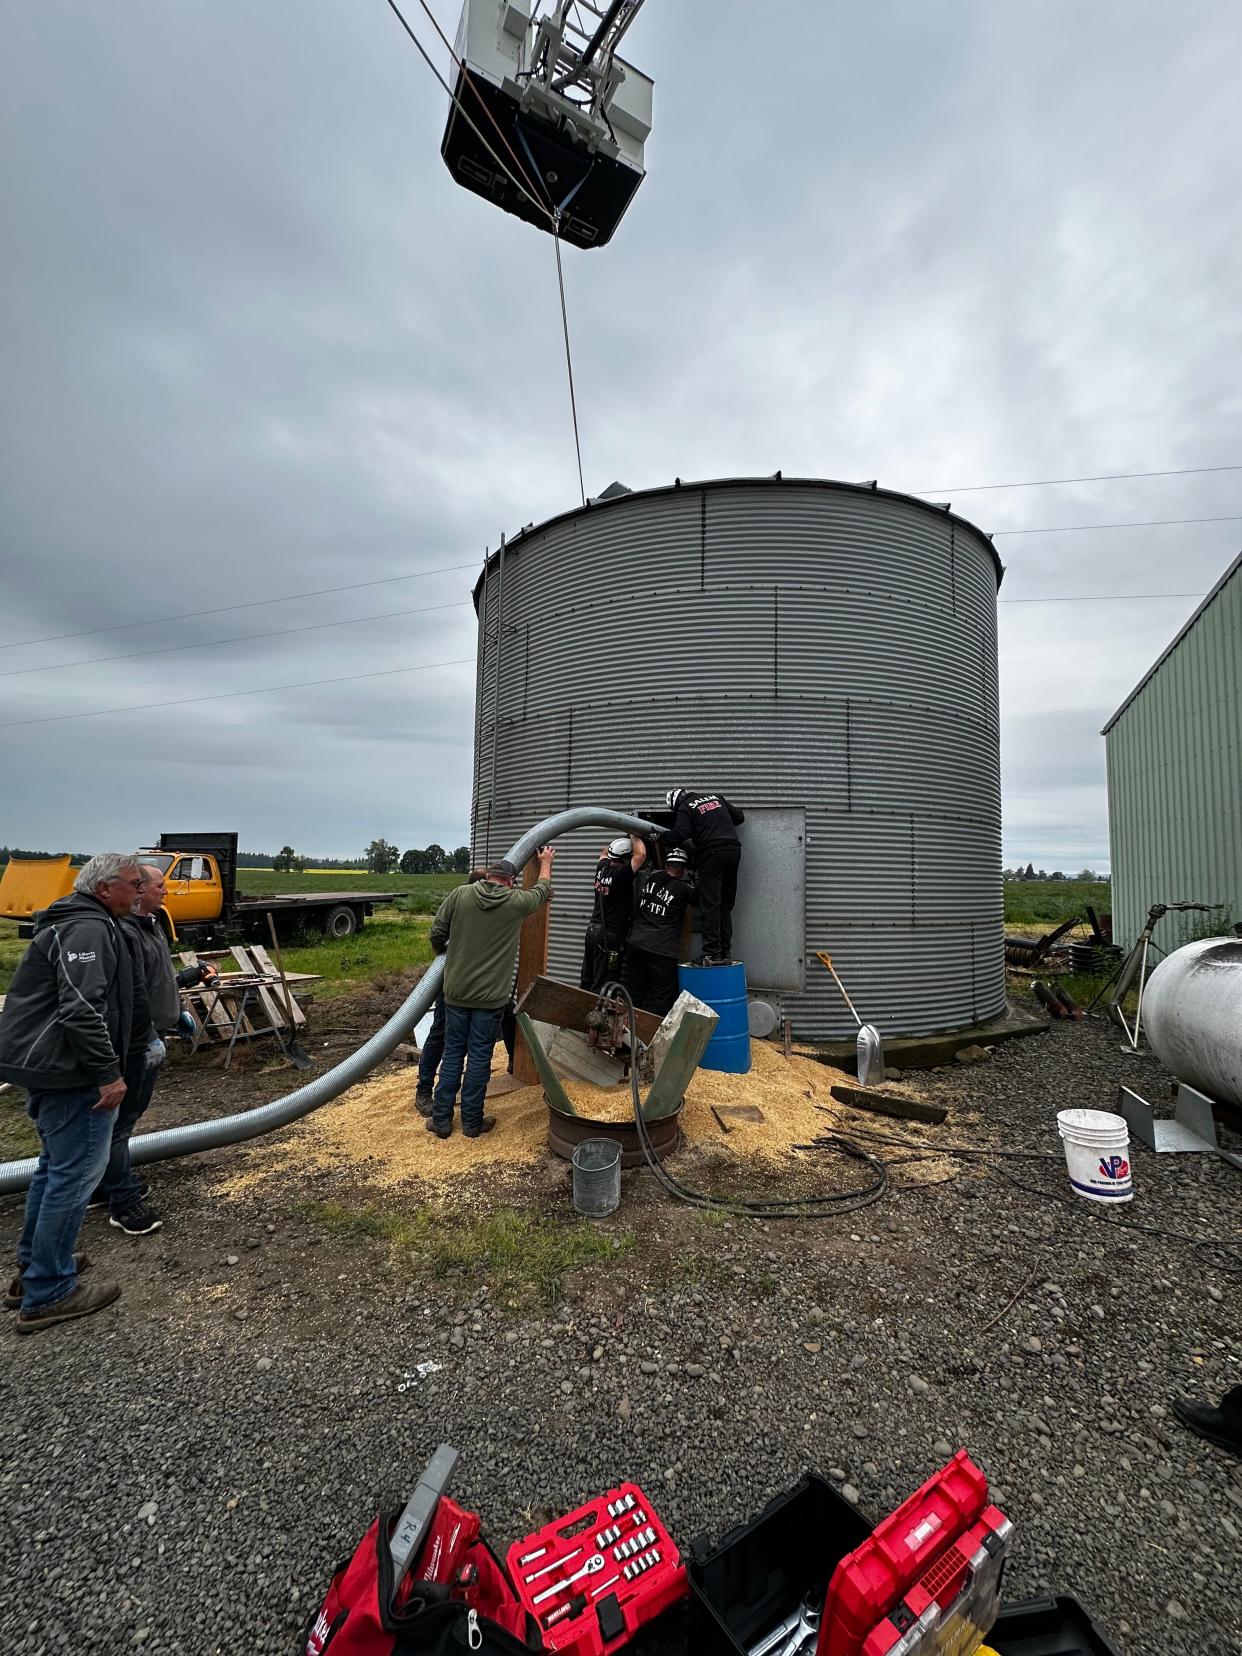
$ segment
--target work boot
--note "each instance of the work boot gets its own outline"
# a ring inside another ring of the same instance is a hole
[[[425,1123],[426,1130],[434,1134],[441,1139],[446,1139],[450,1137],[452,1132],[452,1128],[451,1124],[447,1125],[443,1127],[437,1126],[433,1119],[428,1118]]]
[[[4,1309],[14,1310],[19,1309],[23,1298],[23,1280],[26,1268],[20,1267],[9,1283],[4,1299]],[[79,1252],[74,1255],[74,1271],[79,1274],[90,1266],[91,1261],[85,1252]]]
[[[15,1320],[17,1334],[30,1334],[58,1323],[84,1317],[99,1311],[119,1298],[121,1291],[119,1283],[101,1280],[90,1285],[79,1284],[66,1298],[52,1304],[41,1306],[29,1311],[20,1310]]]
[[[1242,1436],[1232,1430],[1221,1409],[1195,1403],[1189,1400],[1177,1398],[1172,1403],[1174,1414],[1190,1431],[1242,1459]]]
[[[489,1132],[495,1128],[497,1124],[496,1119],[484,1116],[477,1127],[473,1128],[463,1127],[463,1135],[470,1138],[476,1137]]]
[[[433,1092],[420,1090],[416,1091],[414,1102],[417,1113],[426,1118],[430,1118],[433,1112]]]
[[[127,1235],[138,1236],[149,1234],[162,1228],[163,1221],[154,1210],[139,1197],[122,1211],[110,1215],[109,1224],[124,1231]]]

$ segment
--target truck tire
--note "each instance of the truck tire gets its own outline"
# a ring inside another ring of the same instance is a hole
[[[331,908],[324,917],[323,926],[325,935],[333,938],[342,939],[354,934],[360,929],[360,920],[356,911],[347,905],[340,904]]]

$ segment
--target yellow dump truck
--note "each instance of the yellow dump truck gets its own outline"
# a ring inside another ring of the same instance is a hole
[[[170,941],[193,947],[230,932],[266,939],[269,913],[283,934],[309,927],[339,939],[357,932],[375,907],[395,902],[396,893],[344,892],[243,895],[236,890],[238,835],[223,833],[161,834],[155,847],[141,853],[144,859],[164,869],[167,892],[162,918]],[[11,858],[0,879],[0,917],[18,921],[20,934],[30,935],[32,917],[72,889],[77,868],[69,856],[50,858]]]

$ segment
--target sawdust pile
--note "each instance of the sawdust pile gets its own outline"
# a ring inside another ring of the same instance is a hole
[[[487,1110],[498,1122],[492,1133],[468,1140],[457,1129],[447,1141],[430,1134],[413,1106],[417,1069],[405,1066],[368,1080],[312,1114],[266,1147],[263,1159],[225,1180],[217,1189],[230,1196],[300,1171],[355,1167],[379,1188],[396,1187],[418,1180],[446,1192],[464,1176],[482,1169],[498,1172],[539,1162],[547,1153],[547,1108],[540,1087],[527,1087],[488,1097]],[[830,1086],[853,1078],[816,1060],[797,1055],[786,1061],[779,1046],[759,1040],[752,1042],[752,1070],[745,1076],[698,1070],[690,1083],[680,1120],[684,1138],[690,1146],[706,1144],[745,1159],[789,1166],[792,1159],[814,1164],[791,1149],[836,1128],[887,1159],[895,1157],[894,1184],[938,1183],[954,1175],[957,1165],[943,1157],[906,1157],[909,1150],[934,1149],[934,1130],[849,1109],[832,1100]],[[565,1085],[580,1114],[596,1120],[621,1121],[630,1118],[630,1087],[599,1088],[578,1080]],[[711,1106],[756,1104],[763,1113],[762,1123],[736,1122],[723,1134]],[[902,1148],[871,1142],[872,1131],[900,1142]],[[501,1047],[494,1081],[499,1081],[505,1055]]]

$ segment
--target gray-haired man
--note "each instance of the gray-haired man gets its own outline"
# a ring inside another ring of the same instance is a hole
[[[161,1217],[145,1199],[148,1186],[133,1173],[129,1140],[153,1096],[166,1050],[162,1036],[175,1028],[181,1011],[179,988],[196,986],[217,976],[214,966],[201,962],[174,973],[166,936],[158,918],[167,896],[163,869],[154,864],[143,864],[143,885],[132,913],[121,921],[133,956],[136,990],[141,979],[150,1008],[147,1026],[138,1029],[136,1018],[142,996],[136,995],[135,1021],[124,1071],[126,1094],[115,1116],[108,1164],[89,1205],[109,1207],[109,1224],[132,1236],[147,1235],[163,1227]]]
[[[116,1282],[78,1280],[86,1258],[74,1251],[87,1203],[107,1163],[115,1117],[126,1090],[122,1072],[130,1043],[134,998],[131,952],[117,922],[130,911],[143,881],[140,864],[135,856],[109,853],[92,858],[77,874],[74,891],[36,917],[33,941],[19,964],[0,1014],[0,1078],[25,1088],[42,1147],[28,1193],[15,1276],[4,1299],[7,1307],[18,1307],[17,1332],[27,1333],[99,1310],[120,1296]]]

